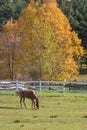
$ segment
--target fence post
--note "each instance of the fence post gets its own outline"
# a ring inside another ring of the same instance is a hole
[[[65,96],[65,84],[66,80],[64,80],[63,85],[63,96]]]
[[[18,90],[18,80],[16,80],[16,90]]]
[[[42,97],[42,90],[41,86],[42,88],[41,79],[39,84],[40,88],[40,94]]]

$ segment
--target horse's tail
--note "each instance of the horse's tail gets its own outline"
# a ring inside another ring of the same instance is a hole
[[[39,99],[37,95],[36,100],[36,106],[38,110],[39,108]]]

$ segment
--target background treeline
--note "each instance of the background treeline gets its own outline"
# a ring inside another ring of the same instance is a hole
[[[68,18],[72,27],[72,29],[76,31],[79,35],[79,36],[82,40],[82,45],[86,50],[87,48],[87,0],[57,0],[58,7],[61,8],[64,13]],[[0,30],[4,21],[5,22],[10,18],[12,17],[13,19],[17,20],[21,14],[22,13],[22,9],[26,7],[30,2],[32,0],[1,0],[0,3]],[[40,1],[39,4],[40,2],[39,6],[43,3],[42,0],[40,0]]]
[[[12,18],[16,20],[18,19],[22,12],[23,7],[24,8],[29,4],[30,0],[1,0],[0,3],[0,29],[1,31],[3,22],[7,22],[10,18]]]
[[[64,13],[68,18],[72,27],[72,29],[76,31],[79,35],[79,39],[80,37],[82,41],[82,46],[87,50],[87,0],[57,0],[58,3],[60,8],[61,8]],[[87,64],[87,52],[86,52],[85,56],[83,58],[84,61],[82,61],[86,63],[84,64]]]
[[[54,79],[58,79],[54,77],[61,77],[60,75],[67,77],[66,72],[69,78],[69,73],[74,74],[77,68],[76,66],[78,65],[80,70],[81,64],[81,63],[85,63],[86,65],[86,59],[87,53],[83,57],[83,52],[81,47],[80,46],[80,41],[77,37],[77,35],[78,34],[79,38],[82,40],[81,44],[84,48],[86,53],[87,44],[86,46],[87,40],[86,38],[87,34],[87,16],[86,18],[87,12],[87,2],[84,0],[71,0],[73,1],[67,0],[57,0],[57,7],[60,8],[67,17],[68,18],[72,28],[68,27],[68,22],[61,12],[60,11],[56,14],[62,17],[55,17],[56,11],[58,11],[53,5],[52,9],[49,7],[44,8],[43,6],[41,11],[40,9],[38,8],[42,6],[43,2],[42,0],[36,0],[32,3],[32,7],[36,8],[35,9],[31,8],[32,9],[28,8],[23,11],[23,9],[29,5],[31,5],[31,0],[4,0],[0,1],[0,28],[1,34],[0,32],[1,39],[3,36],[3,41],[2,39],[0,43],[3,46],[0,46],[0,60],[5,59],[1,62],[0,66],[1,70],[1,78],[5,78],[9,77],[10,79],[14,79],[15,74],[19,71],[19,76],[20,78],[20,72],[22,72],[21,74],[24,75],[30,75],[35,79],[44,75],[52,78],[52,74],[53,75],[57,75],[53,77]],[[51,21],[49,21],[50,17],[49,18],[51,12],[53,12],[52,16],[54,20],[51,27]],[[45,14],[42,10],[47,10],[48,14],[47,19],[45,18]],[[61,28],[60,32],[57,35],[57,28]],[[63,30],[65,25],[67,25],[68,29]],[[68,54],[67,50],[67,46],[70,49],[69,54]],[[17,57],[21,51],[21,58]],[[17,69],[18,64],[22,65],[16,70],[15,65]],[[36,50],[42,50],[38,52],[36,57]],[[38,10],[36,11],[38,15],[36,18],[35,14],[36,16],[35,10]],[[31,38],[31,37],[34,31],[34,35],[33,38]],[[38,43],[38,35],[40,40],[39,42],[40,44],[39,44]],[[49,39],[53,36],[55,36],[54,39]],[[43,46],[44,41],[47,45]],[[43,56],[39,58],[43,53],[44,54],[44,58]],[[16,25],[16,21],[19,19],[18,23]],[[61,21],[59,26],[59,24],[57,20]],[[61,46],[60,47],[60,43],[65,44]],[[71,43],[71,42],[72,40],[73,45],[73,49]],[[32,68],[31,69],[31,73],[30,71],[28,67]],[[66,63],[64,63],[64,62],[67,57]],[[55,27],[55,31],[53,33],[52,29],[53,31]],[[36,47],[34,43],[38,44]],[[51,64],[55,66],[52,68]],[[60,62],[59,64],[57,60],[61,61]],[[39,16],[43,14],[43,17]],[[43,18],[45,22],[42,22]],[[59,27],[56,27],[58,23]],[[74,30],[78,33],[77,34],[75,33]],[[59,38],[58,43],[57,42],[58,37]],[[32,48],[31,46],[31,42],[33,46]],[[21,50],[19,49],[21,44]],[[53,52],[53,54],[52,54],[48,52]],[[67,64],[70,62],[71,65]],[[41,20],[41,21],[37,21],[38,20],[36,19]],[[56,43],[54,48],[54,43]],[[32,29],[33,27],[33,31],[32,33]],[[67,35],[67,39],[66,41],[66,37]],[[30,55],[32,55],[32,56],[31,58]],[[29,18],[28,17],[30,17],[30,21]],[[25,19],[25,21],[22,20]],[[36,21],[34,21],[35,18]],[[31,22],[32,19],[33,21]],[[64,23],[62,22],[65,21]],[[72,32],[69,31],[71,30]],[[44,38],[43,36],[44,33]],[[22,43],[21,41],[22,38]],[[3,45],[4,42],[4,47]],[[30,52],[28,53],[25,52]],[[33,55],[32,54],[34,51]],[[55,54],[54,56],[52,55]],[[8,70],[7,68],[8,65]],[[4,69],[4,74],[3,72]]]

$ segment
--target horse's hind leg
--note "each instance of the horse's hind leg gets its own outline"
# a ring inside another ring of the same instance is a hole
[[[23,102],[26,109],[27,108],[25,102],[25,98],[23,98]]]
[[[20,97],[20,106],[22,109],[22,97]]]

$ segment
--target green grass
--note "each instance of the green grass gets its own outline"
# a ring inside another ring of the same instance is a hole
[[[31,101],[27,99],[26,100],[26,104],[28,108],[29,109],[22,108],[24,109],[20,109],[19,99],[18,95],[17,97],[14,93],[9,94],[7,93],[1,93],[0,96],[0,130],[84,130],[82,129],[87,130],[87,96],[86,94],[82,94],[70,93],[65,94],[65,96],[62,96],[62,92],[61,94],[57,93],[42,93],[42,96],[40,96],[40,109],[38,110],[31,110]]]

